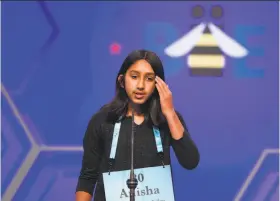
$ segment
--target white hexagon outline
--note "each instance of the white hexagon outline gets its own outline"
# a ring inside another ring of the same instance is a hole
[[[271,154],[280,154],[280,149],[264,149],[257,161],[255,165],[244,182],[236,195],[234,199],[234,201],[240,201],[245,193],[245,192],[255,177],[262,165],[266,157]]]
[[[8,186],[2,197],[2,201],[8,201],[12,200],[23,181],[39,155],[41,151],[60,152],[79,152],[83,151],[83,147],[81,146],[55,146],[41,145],[37,144],[30,131],[28,127],[25,123],[21,116],[19,111],[8,93],[2,82],[1,83],[1,92],[4,96],[8,103],[12,111],[19,123],[22,127],[27,137],[31,144],[31,148],[27,154],[21,165],[17,170],[14,176]]]

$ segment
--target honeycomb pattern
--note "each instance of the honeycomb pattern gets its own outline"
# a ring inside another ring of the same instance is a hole
[[[243,184],[240,189],[234,200],[234,201],[253,200],[266,200],[275,201],[279,200],[279,159],[280,149],[265,149],[262,153]]]
[[[81,153],[83,147],[75,146],[48,146],[36,143],[30,131],[21,116],[20,113],[9,95],[3,83],[1,86],[2,93],[5,99],[8,103],[23,129],[32,147],[28,150],[27,154],[8,185],[1,200],[19,200],[27,195],[26,200],[45,200],[45,195],[52,196],[52,192],[57,194],[54,197],[58,200],[65,199],[65,195],[61,194],[61,187],[57,193],[58,186],[63,186],[63,183],[76,180],[78,174],[77,169],[74,168],[75,174],[73,174],[73,170],[70,171],[68,166],[61,168],[54,168],[58,161],[63,161],[65,157],[59,158],[54,161],[47,158],[48,163],[39,168],[39,176],[35,175],[33,182],[31,182],[31,188],[27,185],[23,186],[23,188],[19,189],[22,184],[28,175],[36,166],[35,162],[42,164],[41,159],[42,153],[59,152],[56,155],[61,157],[60,152],[70,154],[70,159],[73,158],[73,152]],[[2,155],[2,160],[5,165],[2,169],[2,174],[8,175],[6,171],[14,170],[11,166],[15,164],[13,159],[17,159],[19,153],[16,148],[12,151],[8,150],[6,154]],[[13,147],[19,148],[20,144],[11,131],[11,127],[6,128],[7,124],[2,116],[2,125],[6,125],[2,129],[4,135],[9,138]],[[76,190],[67,188],[62,190],[66,193],[70,190],[72,191]],[[45,167],[51,161],[53,162],[50,168]],[[43,191],[37,191],[39,185]],[[6,162],[6,155],[10,154],[7,158],[8,162]],[[57,197],[58,193],[64,197]],[[28,178],[25,182],[29,183]],[[30,192],[31,193],[26,195],[26,192]],[[50,200],[51,198],[46,198],[46,200]],[[5,176],[1,178],[5,180]],[[76,166],[72,164],[72,166]],[[68,160],[69,162],[69,155]]]

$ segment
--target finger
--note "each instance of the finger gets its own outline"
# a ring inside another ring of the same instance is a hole
[[[164,90],[168,89],[167,85],[161,78],[157,76],[157,82],[158,82],[162,85],[163,89],[166,89]]]
[[[156,80],[162,88],[163,89],[163,93],[165,94],[170,93],[170,91],[168,85],[159,77],[157,77]]]
[[[158,91],[160,98],[163,98],[163,91],[162,86],[158,83],[156,83],[156,87]]]
[[[163,84],[157,79],[156,85],[158,89],[161,96],[162,98],[165,94],[165,90]]]
[[[161,83],[156,83],[157,88],[161,99],[164,99],[166,97],[166,93]]]

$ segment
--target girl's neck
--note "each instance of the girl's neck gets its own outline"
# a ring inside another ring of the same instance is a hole
[[[132,116],[132,112],[134,112],[134,123],[138,125],[141,125],[145,120],[145,108],[144,110],[145,106],[143,105],[132,104],[134,103],[128,105],[128,109],[127,116]]]
[[[134,116],[140,116],[138,117],[144,116],[145,110],[144,111],[144,106],[142,105],[131,103],[129,103],[128,106],[127,116],[132,116],[132,112],[134,112]]]

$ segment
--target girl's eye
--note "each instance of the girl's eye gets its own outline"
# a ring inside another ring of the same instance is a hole
[[[134,79],[136,79],[138,77],[134,75],[130,76]]]

